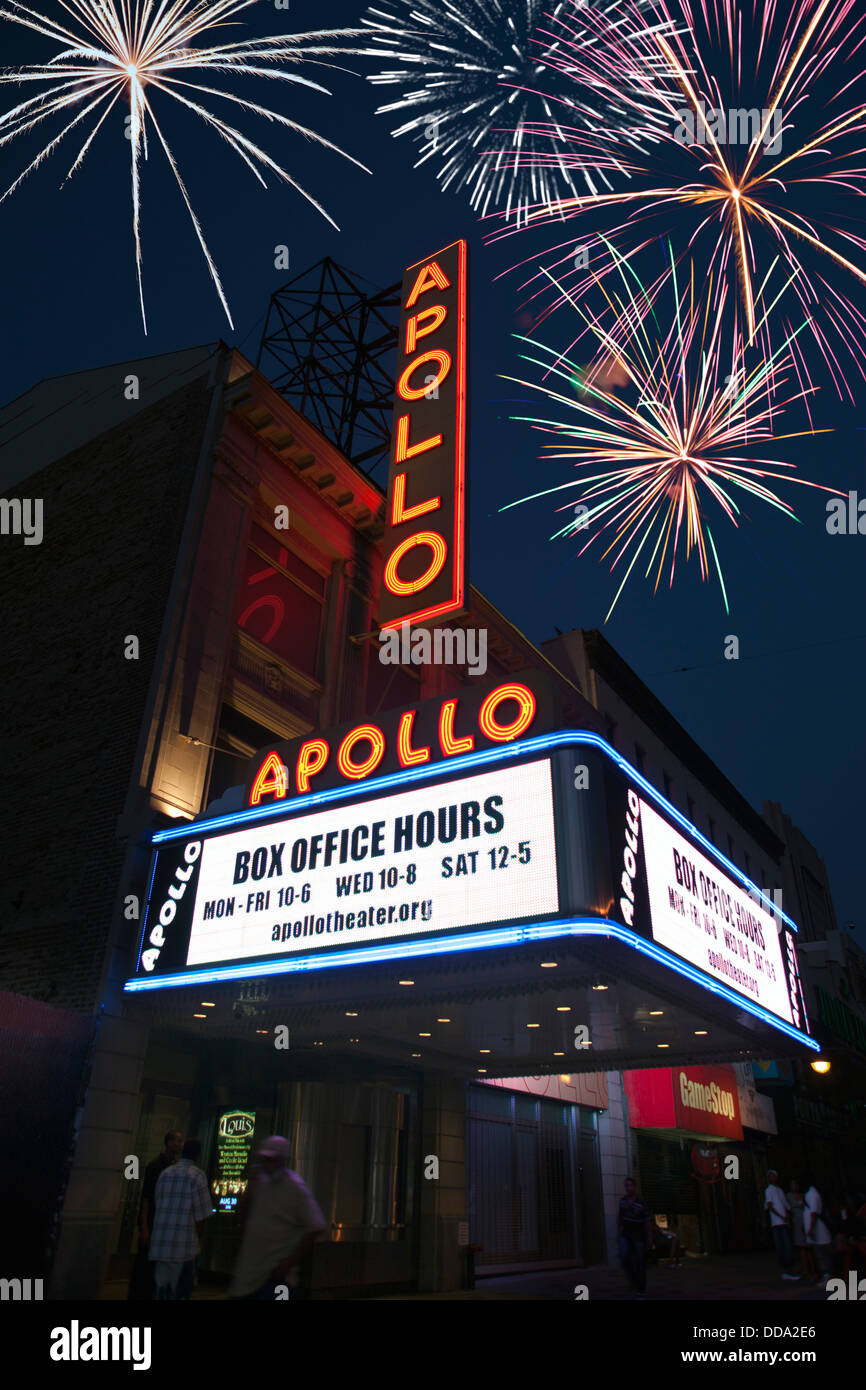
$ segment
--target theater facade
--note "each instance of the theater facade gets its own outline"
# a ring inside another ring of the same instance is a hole
[[[410,268],[404,277],[389,488],[384,492],[235,350],[217,344],[140,415],[78,445],[77,466],[123,448],[129,489],[165,472],[167,489],[187,469],[164,589],[131,580],[124,603],[142,605],[152,637],[130,759],[118,797],[68,834],[118,848],[114,897],[88,919],[102,931],[93,1038],[54,1251],[52,1297],[96,1296],[130,1269],[140,1188],[122,1175],[127,1157],[154,1158],[167,1128],[199,1135],[214,1201],[200,1268],[216,1282],[228,1274],[238,1244],[237,1205],[256,1138],[282,1132],[330,1224],[313,1257],[316,1296],[460,1288],[469,1271],[584,1264],[613,1259],[612,1227],[623,1177],[634,1168],[624,1073],[679,1067],[700,1102],[679,1114],[678,1131],[697,1142],[722,1143],[729,1132],[705,1121],[704,1070],[815,1053],[797,968],[797,927],[768,892],[781,848],[772,833],[680,729],[676,748],[658,725],[681,778],[728,829],[728,853],[688,812],[693,803],[621,745],[600,695],[601,683],[532,643],[468,578],[466,536],[468,297],[465,247],[460,243]],[[380,633],[438,629],[485,634],[486,673],[473,675],[467,661],[385,660]],[[110,572],[96,541],[91,564]],[[44,476],[65,466],[55,449]]]

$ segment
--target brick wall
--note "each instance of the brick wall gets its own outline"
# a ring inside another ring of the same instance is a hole
[[[94,1008],[125,848],[117,839],[117,820],[123,808],[210,397],[206,383],[197,380],[33,476],[7,496],[44,499],[44,537],[40,546],[25,546],[21,536],[0,535],[4,628],[0,665],[4,703],[0,755],[5,792],[4,871],[0,885],[0,983],[4,989],[70,1009]],[[140,639],[140,660],[124,659],[124,638],[132,633]],[[138,926],[130,921],[130,941]]]

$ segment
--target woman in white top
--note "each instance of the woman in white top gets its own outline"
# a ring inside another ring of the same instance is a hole
[[[830,1232],[822,1218],[823,1205],[821,1196],[813,1182],[805,1194],[804,1224],[808,1244],[814,1251],[819,1270],[818,1282],[824,1282],[832,1275],[832,1244]]]
[[[807,1242],[804,1220],[805,1210],[805,1202],[798,1180],[792,1177],[790,1181],[790,1189],[786,1195],[791,1211],[791,1233],[792,1243],[801,1263],[802,1274],[807,1278],[815,1279],[816,1271],[814,1256]]]

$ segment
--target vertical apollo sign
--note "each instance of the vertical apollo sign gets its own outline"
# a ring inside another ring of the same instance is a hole
[[[409,268],[404,274],[384,546],[384,573],[379,609],[379,626],[389,628],[434,620],[464,608],[466,560],[467,307],[467,244],[463,239]]]

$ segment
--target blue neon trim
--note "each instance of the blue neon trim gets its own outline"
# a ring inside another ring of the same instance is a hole
[[[191,840],[200,832],[229,829],[234,826],[247,825],[281,817],[288,818],[291,812],[361,796],[374,796],[379,791],[430,780],[447,772],[453,772],[547,752],[576,744],[586,744],[597,748],[607,756],[681,827],[701,844],[709,854],[752,893],[756,893],[774,917],[779,917],[798,935],[799,927],[709,841],[630,764],[601,737],[589,731],[566,730],[462,756],[351,785],[310,794],[300,802],[297,797],[203,821],[185,822],[182,827],[155,832],[152,837],[153,845],[179,839]]]
[[[662,948],[607,918],[577,918],[572,920],[491,929],[454,936],[310,955],[295,959],[211,968],[153,978],[133,978],[124,985],[125,992],[139,992],[247,978],[312,971],[336,967],[494,948],[562,937],[600,936],[613,937],[682,975],[816,1051],[822,1050],[817,1042],[757,1004],[735,993],[721,982],[713,980]]]
[[[141,955],[144,948],[144,941],[147,928],[154,881],[157,865],[157,856],[153,855],[144,911],[142,915],[142,922],[137,951],[136,960],[140,961]]]

